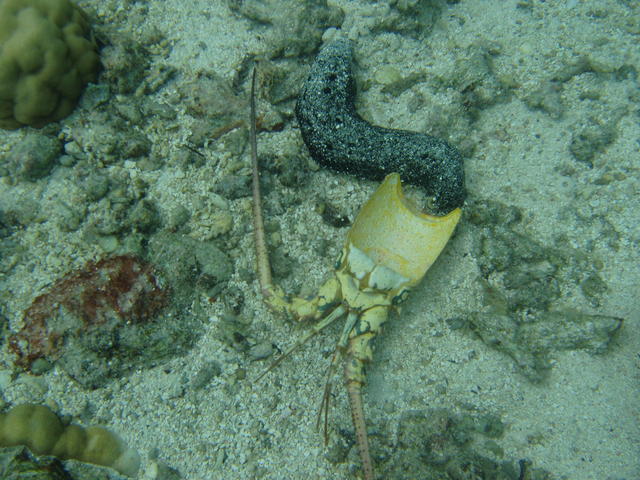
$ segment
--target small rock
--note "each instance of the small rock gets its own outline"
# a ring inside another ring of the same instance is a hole
[[[269,342],[264,341],[256,344],[251,347],[248,352],[249,355],[252,360],[261,360],[265,359],[269,357],[273,354],[274,350],[273,345]]]
[[[214,377],[220,376],[222,372],[222,367],[217,361],[213,360],[205,362],[192,380],[191,383],[191,387],[195,390],[199,390],[207,386]]]
[[[56,161],[62,152],[62,146],[59,139],[37,133],[26,135],[24,139],[14,147],[8,155],[8,159],[13,171],[21,178],[32,181],[45,177],[52,169]]]

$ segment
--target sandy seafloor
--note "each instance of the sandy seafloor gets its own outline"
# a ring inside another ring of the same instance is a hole
[[[393,2],[357,0],[328,1],[345,12],[341,31],[355,41],[358,83],[369,85],[358,97],[358,110],[369,120],[380,125],[444,135],[468,154],[465,167],[469,200],[490,199],[522,209],[521,231],[547,246],[563,237],[569,247],[600,262],[599,274],[608,288],[596,307],[574,292],[556,302],[567,308],[624,318],[624,327],[602,356],[576,350],[553,353],[553,367],[544,382],[534,384],[520,374],[508,356],[491,348],[467,331],[450,329],[446,320],[482,308],[474,230],[462,223],[447,250],[379,340],[364,399],[370,428],[393,438],[403,413],[437,408],[500,415],[507,429],[495,442],[503,449],[501,460],[527,459],[559,478],[582,480],[640,480],[639,288],[640,128],[638,69],[640,62],[640,10],[634,1],[493,1],[425,2],[440,6],[434,20],[422,34],[385,28],[383,20]],[[7,405],[27,401],[47,403],[72,416],[91,410],[91,421],[105,423],[139,451],[143,459],[139,478],[160,478],[158,463],[177,469],[183,479],[355,479],[359,461],[354,447],[343,462],[330,463],[315,424],[328,356],[340,330],[336,326],[308,344],[257,384],[251,381],[268,365],[222,344],[215,331],[225,307],[195,288],[191,305],[182,315],[196,315],[206,323],[202,337],[187,354],[151,368],[139,369],[94,391],[86,391],[56,367],[39,378],[14,371],[8,351],[2,352],[2,396]],[[147,97],[149,102],[171,105],[179,117],[145,124],[155,152],[169,156],[189,142],[191,124],[175,95],[181,83],[208,71],[230,81],[245,57],[269,50],[265,45],[276,26],[258,23],[230,11],[226,1],[170,0],[139,2],[85,0],[80,2],[101,31],[139,41],[154,35],[165,40],[149,50],[150,71],[172,68],[175,74]],[[296,262],[284,282],[286,288],[313,291],[328,273],[346,231],[320,222],[313,199],[328,199],[351,219],[376,184],[316,168],[302,187],[285,187],[302,200],[279,210],[274,220],[281,224],[282,249]],[[13,330],[20,327],[21,313],[41,291],[67,271],[104,254],[99,245],[83,242],[81,233],[58,230],[46,217],[12,234],[26,249],[20,260],[0,274],[3,308]],[[191,212],[191,232],[206,232],[210,219],[206,214],[208,189],[233,155],[213,141],[200,150],[204,157],[206,174],[165,162],[159,170],[144,170],[128,160],[101,166],[144,178],[149,185],[148,195],[163,213],[179,202]],[[230,254],[236,269],[230,284],[245,296],[241,316],[252,319],[254,338],[286,347],[305,330],[269,312],[261,302],[255,277],[237,274],[254,268],[247,199],[226,204],[235,222],[246,222],[246,234]],[[508,91],[502,99],[476,103],[475,114],[464,117],[460,97],[423,80],[396,95],[383,92],[382,65],[391,65],[403,78],[417,72],[441,78],[471,62],[469,75],[487,71]],[[0,210],[10,209],[14,200],[29,194],[46,209],[51,201],[64,197],[63,182],[53,183],[48,177],[37,181],[0,184]],[[298,149],[300,165],[312,165],[300,141],[295,118],[285,118],[283,130],[259,134],[259,148],[274,155]],[[613,136],[586,161],[578,161],[570,150],[572,135],[587,125],[609,129]],[[338,388],[329,420],[332,437],[352,429],[345,393]],[[219,361],[223,371],[204,388],[193,390],[190,382],[207,359]],[[24,132],[0,132],[1,149],[6,153]],[[275,0],[259,3],[278,15],[287,15],[287,6]],[[83,114],[79,111],[61,124],[70,137]],[[240,174],[248,175],[248,149],[233,161],[245,162]],[[280,192],[268,190],[268,211]],[[615,233],[615,245],[605,240],[604,230]],[[327,246],[319,252],[317,236],[326,237]],[[314,55],[293,59],[306,66]],[[416,95],[425,100],[412,109]],[[371,437],[375,455],[378,437]],[[239,91],[246,95],[246,80]]]

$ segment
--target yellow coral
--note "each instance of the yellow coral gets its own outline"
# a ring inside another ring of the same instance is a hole
[[[27,447],[34,453],[40,455],[53,455],[61,459],[73,459],[94,464],[113,468],[122,474],[132,476],[136,474],[139,468],[140,461],[138,453],[134,450],[127,447],[123,441],[114,433],[102,427],[93,426],[86,428],[76,425],[64,425],[55,413],[45,406],[30,404],[23,404],[14,407],[8,412],[0,415],[0,447],[23,445]]]
[[[24,125],[39,127],[67,116],[73,109],[86,83],[94,81],[99,68],[99,59],[96,45],[91,36],[88,23],[82,11],[68,0],[0,0],[0,128],[14,129]]]

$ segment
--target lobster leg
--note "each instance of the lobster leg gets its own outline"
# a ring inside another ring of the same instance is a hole
[[[257,153],[256,113],[255,98],[256,72],[254,68],[252,76],[250,102],[250,134],[252,173],[253,219],[256,257],[258,276],[261,292],[265,300],[273,310],[285,312],[299,320],[314,319],[318,320],[334,313],[330,312],[340,304],[339,284],[336,279],[331,279],[322,286],[317,296],[309,300],[300,298],[288,299],[281,288],[273,283],[271,269],[265,237]],[[330,322],[315,326],[312,336],[341,315],[336,315]],[[303,339],[303,344],[311,337]]]
[[[365,365],[373,359],[372,340],[381,332],[383,324],[388,320],[389,306],[376,306],[366,310],[359,315],[358,321],[351,331],[347,346],[344,370],[344,376],[356,438],[356,442],[366,480],[374,480],[373,464],[370,454],[362,397],[362,387],[365,383]]]
[[[315,324],[309,332],[303,336],[290,347],[276,360],[261,374],[255,379],[258,381],[277,366],[292,353],[305,344],[309,340],[346,313],[346,309],[342,306],[339,306],[327,316],[319,322]]]
[[[374,480],[373,463],[369,451],[368,437],[366,427],[361,391],[361,385],[357,382],[347,382],[346,388],[348,395],[353,424],[355,429],[356,440],[364,474],[366,480]]]
[[[332,381],[338,361],[342,358],[342,354],[346,351],[350,334],[359,319],[358,315],[352,311],[348,315],[344,328],[333,355],[329,366],[327,370],[326,381],[321,404],[318,413],[316,428],[318,428],[321,420],[324,416],[324,426],[323,430],[325,446],[328,444],[328,416],[330,401],[330,397],[333,384]]]

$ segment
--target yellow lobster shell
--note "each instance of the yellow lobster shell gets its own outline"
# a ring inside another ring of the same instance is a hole
[[[386,177],[375,193],[363,206],[348,234],[347,241],[361,250],[379,265],[383,265],[408,278],[412,286],[418,283],[443,250],[461,216],[461,209],[457,208],[445,216],[434,216],[420,212],[403,194],[399,173],[392,173]]]
[[[419,283],[445,246],[461,216],[461,209],[457,208],[445,216],[434,216],[421,212],[403,195],[400,177],[397,173],[392,173],[385,178],[383,182],[362,208],[347,235],[344,252],[346,262],[342,262],[350,271],[350,275],[360,280],[359,288],[365,291],[367,286],[380,291],[388,291],[393,298]]]

